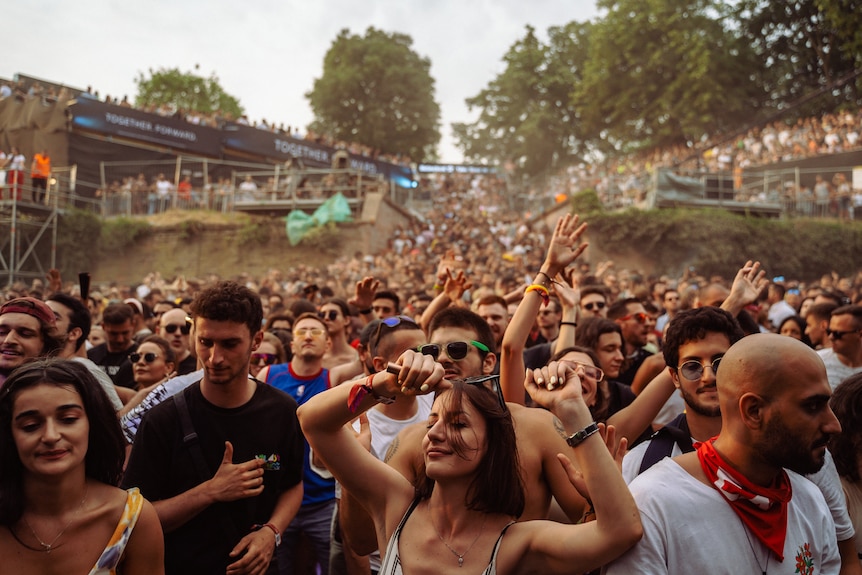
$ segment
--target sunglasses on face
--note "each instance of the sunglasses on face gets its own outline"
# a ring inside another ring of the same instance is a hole
[[[268,366],[274,364],[278,358],[275,354],[265,353],[253,353],[251,356],[251,363],[255,365],[263,365]]]
[[[337,318],[339,313],[338,310],[332,309],[327,312],[319,311],[317,315],[321,319],[332,321],[335,321]]]
[[[839,330],[832,330],[827,327],[825,331],[828,336],[837,341],[842,339],[844,335],[852,334],[854,333],[858,333],[862,330],[847,330],[843,331]]]
[[[620,318],[621,321],[625,321],[633,319],[638,323],[643,324],[647,322],[649,316],[646,313],[640,312],[638,313],[630,314]]]
[[[606,303],[602,301],[596,301],[594,302],[589,302],[583,305],[583,308],[589,311],[600,311],[606,307]]]
[[[371,351],[375,354],[381,338],[384,334],[383,329],[384,327],[392,329],[403,323],[410,324],[410,326],[419,329],[418,324],[411,317],[403,315],[399,315],[390,317],[380,320],[371,342],[372,342]]]
[[[159,356],[159,355],[155,353],[149,352],[142,354],[135,352],[128,355],[128,357],[131,363],[135,364],[139,362],[143,358],[146,363],[151,363],[155,361]]]
[[[490,349],[480,342],[471,340],[468,342],[461,341],[455,342],[451,342],[444,345],[432,343],[421,345],[416,348],[418,352],[425,355],[429,355],[437,362],[441,351],[444,347],[449,358],[455,361],[463,360],[467,355],[471,345],[484,352],[489,353]]]
[[[183,324],[170,324],[163,326],[166,333],[171,334],[175,334],[179,328],[179,330],[182,335],[189,335],[191,328],[191,326],[188,322]]]
[[[325,330],[322,328],[317,327],[313,328],[309,327],[304,327],[302,328],[297,328],[294,332],[294,337],[298,338],[305,337],[307,333],[314,337],[318,337],[324,334]]]
[[[584,375],[586,377],[596,382],[600,382],[604,379],[604,374],[603,370],[595,366],[581,362],[572,360],[564,360],[563,363],[570,365],[576,372],[581,371]]]
[[[684,363],[678,367],[679,373],[689,381],[699,381],[702,377],[704,372],[705,366],[698,361],[694,360],[691,360]],[[722,358],[716,358],[712,363],[707,365],[711,366],[714,375],[716,375]]]

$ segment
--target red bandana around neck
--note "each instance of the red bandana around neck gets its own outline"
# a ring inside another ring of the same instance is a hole
[[[786,472],[782,471],[770,487],[761,487],[753,484],[724,461],[713,445],[714,439],[702,443],[697,450],[701,466],[708,479],[728,503],[746,527],[782,561],[787,527],[787,505],[792,495],[791,485]]]

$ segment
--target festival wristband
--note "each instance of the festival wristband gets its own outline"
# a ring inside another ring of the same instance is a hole
[[[542,299],[544,307],[550,303],[550,294],[548,289],[544,286],[537,284],[530,284],[525,290],[525,294],[534,291],[538,292]]]
[[[390,404],[395,401],[395,397],[388,397],[379,395],[375,393],[371,384],[374,374],[368,376],[363,384],[358,383],[353,386],[350,391],[347,404],[351,413],[355,413],[358,409],[363,399],[369,394],[379,403],[386,404]]]

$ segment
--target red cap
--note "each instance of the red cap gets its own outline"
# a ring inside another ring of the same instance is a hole
[[[41,322],[52,327],[56,325],[55,313],[41,300],[31,297],[22,297],[9,300],[0,307],[0,315],[8,313],[20,313],[32,316],[36,318]]]

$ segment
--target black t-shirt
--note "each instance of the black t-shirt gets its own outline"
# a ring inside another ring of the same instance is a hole
[[[115,385],[128,388],[135,389],[133,367],[127,356],[137,350],[138,344],[134,343],[131,347],[121,352],[109,352],[106,342],[94,347],[87,352],[88,358],[92,361],[109,376]]]
[[[197,370],[197,359],[194,355],[190,355],[178,363],[176,370],[177,375],[184,375],[193,372]]]
[[[635,400],[636,396],[630,387],[615,380],[608,380],[609,401],[607,415],[608,418],[629,405]],[[648,439],[652,433],[652,427],[647,427],[638,438],[629,438],[628,445],[634,446]]]
[[[264,476],[264,490],[259,496],[225,503],[215,503],[174,531],[165,534],[165,574],[225,573],[227,565],[237,560],[227,555],[239,540],[249,532],[251,525],[268,522],[279,496],[302,480],[303,445],[301,432],[296,415],[296,403],[288,394],[260,382],[251,400],[241,407],[231,409],[219,408],[203,398],[198,381],[183,391],[211,478],[223,460],[225,441],[230,441],[234,449],[234,464],[257,458],[267,458]],[[168,499],[185,492],[202,482],[188,448],[184,445],[179,416],[174,399],[170,398],[145,414],[137,433],[123,482],[124,488],[137,486],[150,502]]]
[[[617,379],[620,382],[630,387],[638,370],[647,358],[652,355],[650,352],[643,348],[639,348],[631,359],[628,359],[625,364],[626,366],[626,370],[620,373]]]

